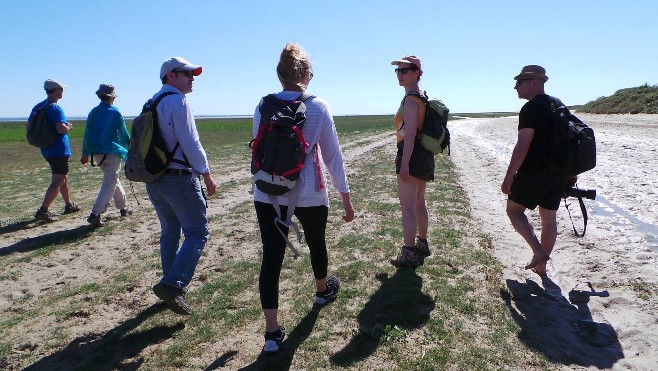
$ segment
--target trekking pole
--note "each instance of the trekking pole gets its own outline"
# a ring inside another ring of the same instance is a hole
[[[137,198],[134,190],[133,183],[132,181],[129,181],[132,195],[133,195],[136,201],[138,206],[140,206],[140,204]]]

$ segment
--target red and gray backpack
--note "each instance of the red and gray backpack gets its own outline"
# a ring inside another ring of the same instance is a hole
[[[274,221],[278,229],[296,258],[300,256],[280,226],[292,228],[297,233],[297,240],[301,243],[301,233],[296,223],[291,220],[293,216],[298,197],[297,183],[309,152],[309,144],[305,139],[302,131],[306,120],[306,109],[305,102],[315,97],[304,93],[293,100],[281,100],[273,94],[268,95],[262,98],[259,108],[261,117],[259,129],[256,137],[249,143],[252,150],[251,172],[253,176],[253,185],[268,196],[275,209],[277,216]],[[286,217],[281,215],[278,197],[285,194],[288,196],[288,205]]]
[[[314,96],[303,94],[293,101],[287,101],[277,98],[273,93],[262,99],[259,109],[261,117],[259,130],[257,135],[250,144],[252,151],[251,171],[255,186],[262,192],[272,196],[279,196],[288,192],[295,186],[305,162],[309,144],[305,140],[302,131],[306,120],[305,109],[305,101]]]

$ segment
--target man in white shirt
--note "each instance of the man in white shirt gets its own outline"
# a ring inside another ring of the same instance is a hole
[[[153,96],[153,100],[165,93],[174,93],[164,97],[157,107],[158,120],[160,131],[169,151],[174,151],[172,160],[164,174],[154,182],[146,184],[148,195],[155,208],[161,226],[160,249],[163,277],[153,288],[154,293],[173,311],[179,314],[189,315],[192,311],[185,301],[184,297],[208,238],[209,234],[208,221],[206,215],[206,202],[198,177],[202,176],[209,197],[216,192],[216,184],[210,172],[206,154],[200,142],[193,113],[185,94],[192,92],[194,77],[201,75],[202,67],[191,63],[180,57],[172,57],[161,65],[160,76],[163,85],[160,91]],[[181,230],[184,236],[184,242],[179,246]]]

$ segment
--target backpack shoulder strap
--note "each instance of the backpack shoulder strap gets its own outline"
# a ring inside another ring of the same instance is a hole
[[[422,95],[420,92],[416,91],[412,91],[405,94],[402,100],[401,105],[404,106],[404,103],[407,97],[411,96],[421,100],[426,106],[427,106],[429,99],[425,91]]]
[[[407,98],[409,96],[415,96],[423,100],[423,101],[427,101],[429,99],[426,92],[423,92],[422,94],[418,91],[412,91],[407,93],[406,93],[403,98],[403,100]]]
[[[549,100],[550,103],[556,107],[560,107],[562,106],[566,107],[560,99],[556,97],[550,96],[548,96]]]
[[[158,96],[153,102],[150,107],[151,107],[151,109],[155,110],[157,106],[163,98],[169,95],[178,94],[175,92],[165,92]]]
[[[312,95],[307,93],[308,92],[303,92],[297,99],[298,101],[302,101],[302,102],[306,103],[307,100],[315,98],[316,97]]]
[[[558,99],[554,97],[550,96],[548,96],[548,101],[533,99],[529,101],[531,103],[546,109],[552,113],[555,112],[558,107],[563,106],[562,102]]]
[[[185,166],[192,167],[188,160],[184,152],[182,151],[183,156],[184,160],[179,160],[174,158],[173,156],[180,146],[180,142],[177,142],[172,150],[168,155],[170,158],[170,162],[174,162]],[[150,106],[150,109],[156,114],[153,119],[157,124],[159,131],[159,124],[157,118],[157,112],[155,111],[157,107],[160,102],[164,97],[179,93],[169,91],[163,93],[155,99]]]
[[[268,95],[264,97],[261,99],[261,103],[259,107],[262,107],[262,103],[267,101],[272,102],[272,101],[276,102],[282,100],[279,98],[274,94],[268,94]],[[310,99],[315,98],[315,96],[305,92],[301,94],[294,100],[305,102]]]
[[[44,110],[54,104],[56,103],[50,102],[46,102],[45,104],[37,108],[36,111],[39,111]]]

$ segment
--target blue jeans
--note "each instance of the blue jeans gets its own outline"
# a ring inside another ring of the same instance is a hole
[[[150,199],[153,204],[159,219],[161,227],[160,249],[163,277],[160,282],[177,288],[185,288],[190,282],[209,236],[208,222],[206,216],[206,202],[203,196],[199,180],[191,175],[184,175],[180,176],[165,174],[154,182],[145,184]],[[179,246],[181,231],[182,230],[184,237],[183,244]]]

